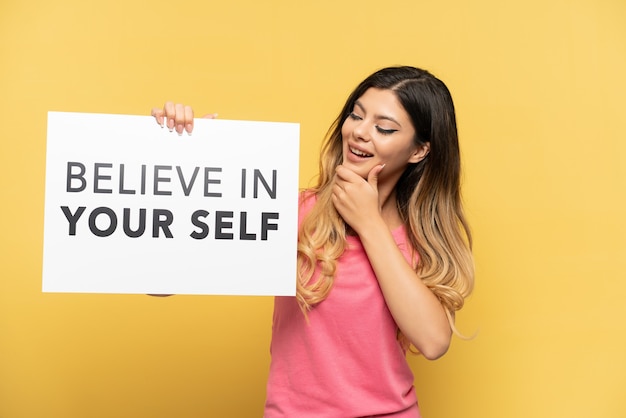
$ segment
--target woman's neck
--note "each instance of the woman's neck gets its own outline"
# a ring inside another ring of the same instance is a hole
[[[385,188],[379,189],[379,199],[381,210],[381,215],[386,224],[390,230],[394,230],[402,224],[402,220],[399,213],[397,205],[395,187],[390,189],[385,190]]]

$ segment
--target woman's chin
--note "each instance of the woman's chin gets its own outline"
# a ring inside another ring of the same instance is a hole
[[[365,161],[362,163],[355,163],[344,159],[342,164],[344,167],[349,169],[363,178],[367,179],[369,173],[373,166]]]

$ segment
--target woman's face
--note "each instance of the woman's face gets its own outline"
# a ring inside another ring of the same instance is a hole
[[[351,113],[342,125],[343,153],[343,166],[349,168],[366,179],[371,169],[380,164],[386,164],[379,176],[379,184],[384,181],[393,181],[394,185],[409,163],[415,163],[421,161],[428,152],[428,144],[418,146],[414,144],[415,131],[409,116],[400,103],[393,91],[384,89],[370,88],[357,100]]]

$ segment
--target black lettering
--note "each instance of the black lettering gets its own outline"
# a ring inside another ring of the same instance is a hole
[[[79,162],[67,162],[67,173],[66,192],[80,192],[86,189],[86,181],[84,177],[86,170],[85,165]],[[80,186],[76,188],[72,187],[72,180],[77,180],[80,182]],[[74,167],[76,167],[80,170],[77,174],[72,172]]]
[[[114,211],[107,207],[99,207],[94,209],[91,213],[89,217],[89,227],[92,233],[97,236],[102,237],[106,237],[111,235],[115,230],[117,226],[117,217]],[[108,229],[101,230],[97,227],[96,222],[96,218],[102,214],[108,215],[110,223]]]
[[[137,192],[134,190],[126,190],[124,187],[125,168],[124,164],[120,164],[119,177],[119,190],[120,194],[134,194]]]
[[[145,195],[146,187],[146,166],[144,163],[141,167],[141,187],[140,191],[141,195]]]
[[[278,230],[278,224],[270,224],[268,221],[271,219],[279,219],[279,213],[271,212],[268,213],[264,212],[262,213],[261,240],[267,240],[268,230]]]
[[[210,172],[220,172],[223,170],[219,167],[205,167],[204,174],[205,174],[204,197],[221,197],[223,193],[219,192],[209,192],[209,184],[219,184],[222,182],[218,179],[210,179]]]
[[[172,195],[172,191],[163,191],[159,190],[159,182],[171,182],[171,179],[168,177],[160,177],[159,175],[161,170],[171,170],[173,166],[154,165],[154,182],[153,193],[156,197],[156,195]]]
[[[209,214],[209,212],[205,210],[196,210],[192,215],[192,224],[200,229],[200,231],[195,231],[190,234],[191,237],[195,239],[203,239],[207,237],[209,233],[209,229],[208,225],[198,219],[201,218],[206,218]]]
[[[253,194],[254,198],[258,198],[258,189],[259,181],[262,183],[265,189],[268,194],[272,199],[276,199],[276,192],[277,174],[277,170],[272,170],[272,185],[271,189],[262,174],[259,169],[255,169],[253,179],[254,187]]]
[[[76,224],[81,215],[85,211],[86,207],[82,206],[78,207],[75,213],[73,215],[67,206],[60,206],[65,216],[69,223],[69,236],[76,236]]]
[[[189,196],[191,190],[196,179],[199,169],[198,167],[195,167],[194,171],[190,180],[189,185],[186,185],[183,173],[180,166],[177,166],[176,168],[183,190],[185,196]]]
[[[240,213],[240,239],[243,240],[256,240],[256,234],[253,234],[247,233],[247,211],[246,213],[245,211]]]
[[[146,208],[139,208],[139,222],[138,226],[136,230],[132,230],[130,226],[130,208],[124,208],[123,213],[123,228],[124,232],[128,237],[135,238],[142,236],[145,231],[146,221]]]
[[[228,239],[233,240],[233,233],[224,233],[222,228],[232,228],[232,222],[228,222],[223,220],[223,218],[233,218],[233,211],[217,211],[215,217],[216,217],[215,222],[215,239]]]
[[[99,186],[99,180],[111,180],[111,175],[100,175],[100,168],[111,168],[114,166],[110,163],[94,163],[94,193],[112,193],[112,189],[101,189]]]
[[[241,184],[241,198],[245,198],[246,190],[246,169],[242,169]]]
[[[152,236],[155,238],[159,237],[159,229],[162,229],[164,234],[168,238],[174,238],[169,228],[173,221],[173,215],[171,211],[163,209],[153,209],[153,229]],[[164,217],[164,219],[161,218]]]

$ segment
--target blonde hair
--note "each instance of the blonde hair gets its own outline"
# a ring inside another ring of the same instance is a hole
[[[416,132],[415,144],[430,143],[430,151],[425,159],[415,164],[409,164],[395,186],[397,207],[404,224],[409,242],[418,256],[414,268],[418,276],[439,299],[447,314],[452,330],[459,335],[454,325],[454,313],[463,307],[465,299],[473,290],[474,274],[471,233],[463,211],[460,190],[460,157],[454,107],[450,93],[444,83],[426,71],[412,67],[390,67],[378,71],[367,78],[352,92],[338,117],[331,126],[322,147],[318,183],[309,192],[318,200],[303,220],[299,231],[298,258],[297,299],[304,314],[324,300],[332,289],[338,259],[344,252],[346,245],[346,224],[337,212],[331,200],[334,170],[342,161],[342,145],[341,126],[353,109],[356,100],[370,88],[388,89],[394,92],[410,117]],[[411,345],[404,336],[399,333],[399,339],[406,349]],[[315,269],[319,267],[319,275],[314,278]],[[303,199],[312,197],[307,194]]]

